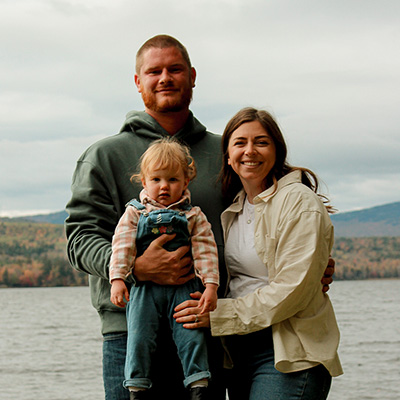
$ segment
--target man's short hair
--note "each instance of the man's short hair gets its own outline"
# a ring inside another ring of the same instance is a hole
[[[163,35],[157,35],[149,39],[141,46],[136,55],[136,73],[139,75],[142,64],[142,57],[145,51],[151,48],[156,48],[161,49],[165,48],[174,47],[178,49],[190,70],[191,66],[191,62],[186,48],[176,39],[171,36],[162,34]]]

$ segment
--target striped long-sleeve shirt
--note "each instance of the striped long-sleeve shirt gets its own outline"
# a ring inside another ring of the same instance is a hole
[[[199,207],[194,206],[188,211],[184,211],[188,222],[188,230],[191,237],[191,249],[196,275],[201,278],[203,284],[210,283],[219,285],[218,254],[217,248],[211,228],[211,225],[204,214]],[[140,211],[132,206],[128,206],[120,219],[115,231],[112,242],[112,252],[110,264],[110,282],[115,279],[126,279],[130,274],[134,266],[137,251],[136,242],[137,225],[140,217]],[[141,202],[149,212],[155,209],[166,208],[170,208],[176,210],[181,210],[181,206],[186,202],[190,201],[190,193],[187,189],[179,201],[167,207],[165,207],[147,196],[147,192],[143,189],[140,195]]]

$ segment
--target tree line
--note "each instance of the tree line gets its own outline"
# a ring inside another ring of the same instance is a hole
[[[336,238],[333,251],[333,255],[336,261],[335,279],[340,280],[372,279],[383,278],[400,278],[400,237],[366,237],[364,238]]]
[[[35,287],[74,286],[83,286],[88,284],[87,275],[71,268],[66,255],[66,241],[63,225],[41,224],[30,222],[14,222],[3,220],[0,224],[0,287]]]
[[[66,254],[66,241],[63,226],[59,225],[27,222],[15,222],[0,220],[0,287],[41,287],[64,286],[84,286],[88,284],[87,275],[73,269],[69,264]],[[380,278],[400,278],[400,237],[369,237],[367,238],[336,238],[332,254],[336,261],[335,280],[375,279]]]

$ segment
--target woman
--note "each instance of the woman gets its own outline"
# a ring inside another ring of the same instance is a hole
[[[292,166],[286,161],[287,151],[285,142],[278,126],[269,113],[246,107],[237,113],[228,123],[223,135],[223,165],[221,176],[224,197],[230,205],[221,216],[225,241],[225,257],[230,277],[226,299],[220,299],[214,312],[197,316],[187,315],[196,311],[193,303],[184,304],[177,309],[176,319],[188,328],[211,326],[212,336],[223,336],[227,354],[227,364],[233,363],[233,374],[229,394],[230,400],[242,399],[327,399],[332,376],[340,375],[342,371],[337,352],[339,333],[333,309],[328,296],[321,291],[320,280],[327,263],[333,243],[333,228],[327,211],[331,206],[324,206],[325,197],[317,195],[318,181],[314,173],[306,169]],[[198,323],[191,325],[194,317]]]

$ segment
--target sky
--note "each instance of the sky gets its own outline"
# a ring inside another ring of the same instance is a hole
[[[191,108],[196,117],[212,132],[221,133],[228,120],[242,107],[251,106],[268,110],[276,117],[286,139],[291,164],[307,167],[315,171],[323,183],[322,189],[340,213],[400,201],[400,2],[395,0],[143,0],[0,0],[0,39],[2,56],[0,63],[0,217],[61,211],[70,197],[70,185],[77,158],[93,142],[118,132],[128,111],[144,109],[133,79],[136,50],[150,37],[162,33],[173,35],[187,47],[197,76]]]

